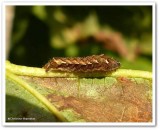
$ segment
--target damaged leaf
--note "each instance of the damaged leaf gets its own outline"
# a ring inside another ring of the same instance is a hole
[[[59,74],[52,72],[46,73],[44,69],[27,67],[15,65],[7,62],[6,67],[7,72],[6,83],[6,120],[9,116],[16,117],[25,117],[32,118],[33,116],[37,119],[36,121],[53,122],[58,121],[81,122],[152,122],[152,73],[143,71],[126,70],[119,70],[111,74],[104,77],[79,77],[73,74],[64,74],[65,77],[61,76],[63,73]],[[19,119],[14,121],[19,122]],[[41,75],[37,76],[39,72]],[[14,65],[14,69],[12,68]],[[137,73],[141,75],[135,74]]]

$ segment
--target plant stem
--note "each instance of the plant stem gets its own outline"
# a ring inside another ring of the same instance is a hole
[[[41,68],[31,67],[22,66],[13,64],[8,61],[6,61],[6,69],[15,74],[20,75],[32,76],[41,77],[61,77],[70,78],[87,77],[98,77],[102,76],[102,74],[100,73],[92,74],[88,76],[88,74],[86,74],[82,73],[78,75],[74,73],[68,72],[59,72],[55,71],[50,72],[46,72],[45,69]],[[139,78],[152,79],[152,72],[137,70],[122,69],[118,69],[118,70],[111,73],[105,73],[105,74],[103,73],[103,77],[124,77]]]

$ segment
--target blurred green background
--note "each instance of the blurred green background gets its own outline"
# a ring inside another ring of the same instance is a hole
[[[63,57],[86,56],[96,54],[105,54],[118,60],[121,62],[121,68],[130,69],[134,69],[152,71],[152,6],[15,6],[11,13],[14,13],[14,17],[12,23],[12,27],[11,36],[7,46],[9,49],[7,56],[8,60],[15,64],[37,67],[42,67],[46,63],[53,57]]]

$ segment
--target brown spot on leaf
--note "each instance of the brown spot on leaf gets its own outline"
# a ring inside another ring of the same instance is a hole
[[[84,97],[86,98],[81,98],[70,96],[66,97],[54,95],[53,94],[49,95],[48,94],[48,98],[55,104],[56,103],[60,111],[61,110],[68,109],[68,108],[72,109],[79,114],[87,121],[96,122],[148,122],[152,120],[152,111],[151,102],[146,98],[145,94],[148,89],[147,88],[144,84],[140,84],[138,85],[132,81],[129,80],[129,79],[125,79],[126,82],[120,82],[116,84],[110,88],[106,89],[103,93],[107,95],[106,96],[103,100],[95,100],[90,98]],[[122,90],[123,87],[123,92]]]
[[[109,87],[106,79],[105,84],[98,84],[96,85],[89,82],[81,84],[78,89],[78,80],[73,78],[27,78],[25,76],[25,80],[29,80],[43,87],[46,87],[57,92],[55,94],[51,93],[46,96],[48,100],[56,106],[60,111],[68,109],[72,109],[76,113],[82,117],[79,117],[89,122],[152,122],[152,101],[146,95],[149,90],[150,92],[150,81],[143,79],[143,83],[136,79],[132,79],[121,77],[117,78],[115,83],[114,81]],[[87,94],[91,92],[91,95]]]

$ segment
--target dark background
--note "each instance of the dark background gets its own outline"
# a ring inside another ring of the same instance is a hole
[[[86,56],[96,54],[105,54],[116,59],[120,61],[122,65],[121,68],[131,69],[135,69],[151,71],[152,69],[152,6],[15,6],[14,9],[14,14],[13,25],[10,42],[9,43],[10,50],[7,59],[16,64],[28,66],[41,67],[51,58],[56,56],[61,57]]]

